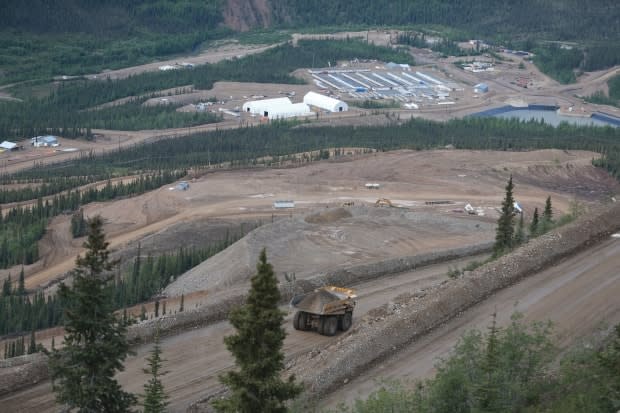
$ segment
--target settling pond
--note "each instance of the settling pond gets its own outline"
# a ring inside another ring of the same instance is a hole
[[[620,119],[613,116],[601,113],[593,113],[591,117],[586,117],[566,115],[562,115],[557,113],[558,108],[554,106],[538,105],[530,105],[526,107],[521,107],[505,106],[488,110],[471,115],[475,117],[517,118],[525,121],[536,120],[542,120],[547,124],[557,127],[560,123],[565,122],[576,125],[585,126],[609,126],[616,127],[620,126]]]

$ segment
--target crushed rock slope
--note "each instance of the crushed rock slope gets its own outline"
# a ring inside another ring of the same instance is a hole
[[[268,259],[273,265],[279,279],[284,280],[284,273],[295,274],[296,279],[302,279],[348,266],[371,262],[399,256],[403,256],[470,245],[492,240],[494,236],[494,225],[471,217],[444,215],[435,212],[417,211],[402,208],[379,208],[363,207],[322,209],[305,217],[297,216],[281,219],[257,229],[230,247],[182,275],[165,289],[164,294],[168,296],[177,296],[196,291],[208,290],[212,292],[221,291],[247,283],[255,271],[257,258],[261,249],[266,247]]]

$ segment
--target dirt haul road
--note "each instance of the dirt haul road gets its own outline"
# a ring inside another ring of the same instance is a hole
[[[435,372],[434,365],[438,358],[445,358],[463,334],[472,329],[486,330],[492,319],[492,314],[496,311],[498,326],[507,325],[515,310],[523,313],[525,322],[536,320],[544,321],[550,320],[554,323],[557,343],[563,349],[594,333],[600,328],[620,323],[620,239],[611,239],[524,280],[513,286],[503,290],[443,325],[388,359],[381,362],[330,395],[320,403],[321,407],[333,408],[342,402],[349,404],[357,398],[364,398],[379,386],[382,380],[396,380],[412,381],[431,377]]]
[[[165,369],[170,372],[161,379],[171,399],[170,412],[184,412],[191,402],[222,390],[217,376],[234,365],[230,356],[223,344],[223,337],[233,332],[227,321],[162,339],[163,356],[166,360]],[[481,260],[485,257],[472,257],[435,265],[413,271],[374,280],[354,287],[358,293],[357,306],[354,317],[354,323],[362,317],[370,310],[390,301],[403,292],[419,290],[439,283],[448,279],[447,272],[450,267],[462,266],[475,259]],[[0,398],[0,403],[6,411],[17,412],[53,412],[58,408],[54,404],[49,381],[30,388]],[[287,333],[284,348],[288,358],[310,351],[339,338],[322,336],[315,332],[300,332],[292,329],[292,314],[290,310],[285,322]],[[141,393],[147,377],[142,371],[146,364],[145,357],[149,356],[150,345],[135,347],[136,355],[126,361],[126,371],[118,375],[120,382],[126,390],[136,393]]]

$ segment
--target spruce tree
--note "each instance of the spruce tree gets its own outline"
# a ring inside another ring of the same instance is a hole
[[[267,262],[266,253],[263,248],[257,266],[257,274],[252,277],[250,290],[246,303],[232,311],[229,318],[230,322],[236,329],[236,334],[224,338],[225,345],[234,357],[238,370],[226,373],[219,378],[230,390],[230,396],[214,403],[217,410],[223,412],[251,413],[256,412],[273,413],[286,412],[285,401],[294,398],[301,393],[302,387],[295,382],[292,376],[287,381],[281,380],[280,373],[284,367],[284,356],[282,349],[285,333],[282,323],[284,315],[278,306],[281,297],[272,266]]]
[[[22,296],[26,295],[25,282],[25,278],[24,267],[22,266],[19,276],[17,289],[16,294],[17,295]]]
[[[543,212],[543,220],[548,221],[546,222],[552,223],[553,221],[553,214],[551,198],[549,195],[547,199],[546,198],[545,208]]]
[[[551,201],[551,197],[549,195],[546,200],[545,207],[542,215],[541,228],[539,228],[539,233],[544,233],[551,229],[553,222],[553,213]]]
[[[514,235],[514,209],[513,186],[512,176],[511,174],[506,189],[505,197],[502,204],[501,214],[499,218],[496,233],[496,241],[494,247],[494,255],[498,256],[512,247]]]
[[[36,344],[35,333],[34,329],[31,331],[28,349],[28,354],[32,354],[37,352],[37,348]]]
[[[3,283],[2,294],[3,297],[7,297],[11,295],[12,291],[11,282],[11,277],[10,272],[8,276],[4,281]]]
[[[520,215],[515,234],[514,243],[515,245],[519,245],[525,242],[525,236],[524,221],[523,212],[522,212],[518,215]]]
[[[539,223],[539,217],[538,208],[535,208],[530,225],[529,230],[531,236],[536,236],[538,233],[539,227],[538,229]]]
[[[78,256],[76,260],[76,268],[73,272],[73,283],[71,288],[62,283],[58,294],[65,305],[64,315],[65,327],[64,348],[51,352],[50,361],[50,373],[57,402],[82,412],[127,412],[136,402],[135,396],[124,391],[114,378],[115,374],[124,369],[123,362],[129,353],[125,324],[115,316],[112,304],[112,291],[107,286],[112,276],[112,270],[114,263],[110,261],[108,247],[102,227],[104,221],[98,216],[88,220],[89,233],[84,246],[87,250],[84,257]]]
[[[151,376],[149,380],[144,386],[145,393],[143,405],[144,409],[144,413],[164,413],[166,410],[168,396],[166,394],[162,383],[160,377],[166,374],[166,372],[161,372],[162,364],[165,360],[161,358],[161,352],[159,331],[159,327],[156,331],[153,350],[152,349],[151,354],[147,359],[149,368],[143,370],[145,374],[149,374]]]

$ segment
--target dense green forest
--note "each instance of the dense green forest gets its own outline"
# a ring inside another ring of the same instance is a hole
[[[36,78],[91,73],[149,62],[155,58],[181,52],[195,51],[206,41],[217,39],[230,34],[230,30],[221,27],[223,0],[160,0],[156,2],[141,0],[134,1],[118,0],[51,0],[34,0],[26,2],[13,0],[5,0],[0,15],[0,84],[9,82]]]
[[[303,27],[356,24],[362,24],[371,26],[410,25],[441,25],[458,28],[475,35],[504,39],[523,38],[530,36],[547,37],[551,40],[586,39],[616,40],[620,39],[620,11],[615,0],[596,0],[585,3],[574,0],[555,1],[551,0],[526,0],[518,2],[506,0],[501,1],[477,0],[450,2],[435,0],[406,0],[384,1],[363,0],[352,2],[325,0],[317,0],[310,2],[302,0],[271,0],[275,21],[293,27]]]
[[[562,83],[573,83],[576,79],[575,72],[579,73],[585,71],[593,71],[605,69],[620,64],[620,44],[612,42],[606,45],[572,46],[568,48],[563,48],[556,44],[549,45],[539,44],[537,45],[533,42],[524,42],[531,46],[525,49],[535,52],[534,63],[538,66],[541,71]],[[519,47],[524,43],[518,43]]]
[[[226,0],[161,0],[154,2],[143,0],[132,1],[122,0],[34,0],[29,2],[5,0],[0,16],[0,84],[63,75],[79,75],[149,62],[156,58],[181,53],[193,53],[212,41],[236,35],[233,31],[225,26],[223,16]],[[279,29],[297,30],[353,26],[364,28],[393,26],[408,27],[441,27],[456,30],[471,37],[485,37],[489,40],[503,43],[528,38],[555,40],[601,41],[605,44],[620,41],[620,12],[614,0],[596,0],[585,3],[574,0],[527,0],[520,2],[480,0],[453,2],[410,0],[384,1],[363,0],[356,2],[318,0],[311,2],[296,0],[267,0],[272,34]],[[282,40],[282,35],[263,35],[258,38]],[[603,54],[594,60],[610,60]],[[593,48],[591,54],[597,54],[597,49]]]
[[[199,66],[192,69],[146,73],[115,81],[103,81],[81,80],[64,82],[47,97],[27,99],[23,102],[0,102],[0,137],[17,139],[45,133],[53,128],[60,129],[60,136],[73,137],[69,132],[97,128],[129,130],[182,127],[218,121],[221,117],[208,113],[178,113],[174,105],[142,106],[143,101],[159,90],[192,85],[199,89],[210,89],[214,82],[223,80],[270,83],[302,83],[300,79],[291,76],[290,72],[302,67],[325,67],[329,62],[357,58],[374,58],[413,64],[413,59],[406,53],[356,40],[340,41],[300,41],[297,47],[287,44],[273,48],[263,53],[229,61]],[[146,97],[98,110],[87,110],[102,104],[131,96],[147,95]]]
[[[337,410],[328,412],[361,413],[400,412],[417,413],[492,412],[607,413],[616,412],[620,405],[620,325],[615,328],[605,342],[581,344],[559,356],[553,341],[554,332],[550,323],[538,323],[526,324],[521,314],[515,314],[511,324],[506,327],[498,327],[494,320],[486,332],[474,330],[465,334],[446,358],[438,361],[436,367],[437,373],[433,378],[415,384],[394,382],[385,383],[365,400],[359,400],[351,406],[340,406]],[[304,409],[292,409],[296,413]]]
[[[620,74],[618,74],[609,79],[607,83],[608,85],[608,94],[603,93],[602,91],[598,92],[587,98],[587,100],[593,103],[609,105],[613,106],[620,107]]]

